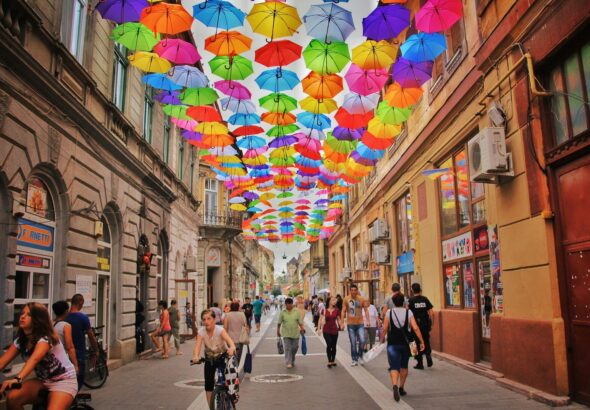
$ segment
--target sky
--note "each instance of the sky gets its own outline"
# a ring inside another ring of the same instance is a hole
[[[338,5],[352,12],[356,29],[347,40],[350,50],[366,40],[362,35],[362,19],[368,15],[378,4],[378,0],[352,0],[347,3],[341,1]],[[262,244],[273,251],[275,255],[275,274],[280,274],[284,268],[286,272],[286,262],[295,257],[309,247],[308,243],[293,242],[288,244],[283,242],[275,243],[263,242]],[[192,28],[193,34],[198,50],[202,57],[202,62],[205,72],[212,83],[221,79],[210,73],[208,62],[215,56],[204,49],[205,38],[215,34],[215,28],[205,26],[200,21],[195,21]],[[253,32],[246,19],[243,27],[231,29],[237,30],[253,39],[252,48],[241,56],[254,61],[255,50],[265,45],[267,39],[263,36]],[[260,90],[254,80],[261,71],[269,68],[254,62],[254,74],[239,82],[248,87],[252,94],[252,100],[257,104],[258,98],[267,95],[268,91]],[[311,6],[315,4],[323,4],[322,0],[290,0],[285,3],[297,7],[301,21]],[[299,32],[291,37],[278,38],[277,40],[290,40],[305,48],[313,38],[307,36],[305,25],[303,24],[298,28]],[[299,78],[303,79],[309,72],[302,57],[301,59],[283,68],[296,72]],[[230,3],[239,8],[247,14],[255,3],[250,0],[230,0]],[[300,84],[292,91],[284,92],[300,100],[307,96],[302,91]],[[193,14],[193,5],[198,4],[199,0],[182,0],[182,4],[189,13]],[[347,87],[335,98],[340,106],[343,96],[348,92]],[[315,195],[307,196],[312,202],[320,197]],[[226,119],[232,113],[222,113]],[[348,66],[341,72],[342,76],[348,70]],[[299,197],[297,191],[293,191],[296,195],[293,200]],[[262,114],[263,109],[258,109],[258,115]],[[293,112],[298,114],[302,110],[297,110]],[[286,260],[282,258],[283,254],[287,256]],[[262,123],[267,128],[271,127],[266,124]]]

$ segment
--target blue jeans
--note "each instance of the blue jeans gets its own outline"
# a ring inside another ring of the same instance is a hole
[[[410,353],[409,349],[407,345],[387,345],[387,353],[389,365],[389,371],[400,371],[400,369],[407,369],[409,361]]]
[[[358,325],[347,325],[348,333],[351,345],[351,351],[352,361],[356,362],[360,358],[362,358],[365,342],[365,333],[363,323]],[[358,350],[357,347],[357,341],[358,343]]]

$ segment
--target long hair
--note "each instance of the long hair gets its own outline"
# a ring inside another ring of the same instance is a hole
[[[33,302],[29,302],[22,307],[29,307],[30,315],[32,319],[32,332],[30,336],[33,348],[39,340],[46,337],[49,342],[50,346],[54,346],[60,343],[58,335],[53,328],[53,324],[49,312],[45,306],[39,303]],[[24,333],[23,329],[19,327],[17,334],[18,341],[22,349],[25,350],[28,340],[28,336]]]

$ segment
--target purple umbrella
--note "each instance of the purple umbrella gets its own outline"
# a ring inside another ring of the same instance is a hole
[[[357,163],[364,166],[374,166],[378,161],[378,159],[372,159],[366,158],[362,156],[357,152],[353,151],[350,155],[353,160]]]
[[[214,83],[215,88],[231,98],[239,100],[250,99],[251,95],[250,91],[243,85],[235,81],[231,80],[221,80]]]
[[[181,105],[182,104],[178,97],[179,95],[179,91],[163,91],[159,93],[154,97],[158,102],[165,104],[177,105]]]
[[[432,61],[414,62],[401,57],[394,63],[393,74],[393,79],[403,87],[416,88],[421,86],[431,78],[433,65]]]
[[[348,141],[360,140],[362,136],[366,130],[365,128],[357,128],[359,129],[340,127],[338,126],[334,128],[332,135],[335,139],[343,141],[343,140]]]
[[[136,22],[140,20],[141,13],[144,8],[148,7],[149,3],[145,0],[101,0],[97,5],[95,9],[99,12],[104,19],[111,20],[119,24],[127,22]]]
[[[316,201],[313,203],[317,205],[328,204],[329,202],[329,200],[327,199],[320,199]]]
[[[410,11],[406,8],[397,4],[378,6],[370,15],[363,19],[363,34],[364,36],[377,41],[391,39],[396,37],[410,25]]]
[[[269,147],[273,148],[277,148],[291,145],[299,140],[296,137],[292,135],[287,135],[285,136],[278,137],[272,140],[268,145]]]

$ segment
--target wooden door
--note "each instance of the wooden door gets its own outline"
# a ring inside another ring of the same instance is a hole
[[[588,213],[590,206],[590,156],[586,156],[561,167],[557,170],[555,185],[558,207],[558,225],[560,253],[562,260],[562,294],[566,299],[564,306],[568,309],[564,314],[568,328],[568,352],[573,399],[590,405],[590,356],[587,351],[590,344],[590,217]]]

